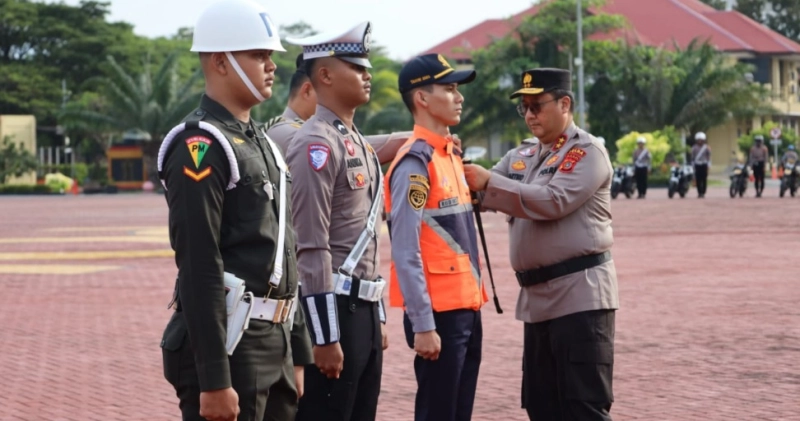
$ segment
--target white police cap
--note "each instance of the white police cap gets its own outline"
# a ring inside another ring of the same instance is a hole
[[[371,24],[368,20],[344,32],[334,32],[322,33],[304,38],[286,38],[286,42],[303,47],[303,59],[306,60],[325,57],[335,57],[345,61],[369,68],[372,68],[368,58],[371,40]]]

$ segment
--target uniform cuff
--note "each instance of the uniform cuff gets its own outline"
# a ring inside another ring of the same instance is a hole
[[[435,321],[432,313],[429,313],[413,317],[409,316],[409,320],[411,321],[413,333],[417,333],[431,331],[436,329]]]
[[[232,387],[230,376],[230,366],[228,358],[203,364],[198,364],[197,369],[200,390],[204,392]]]
[[[302,297],[302,303],[306,319],[313,345],[326,345],[339,342],[340,336],[336,300],[334,293],[315,294]]]

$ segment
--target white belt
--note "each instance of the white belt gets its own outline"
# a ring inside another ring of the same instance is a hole
[[[386,280],[379,278],[375,281],[360,280],[358,295],[359,299],[371,302],[378,302],[382,299],[384,290],[386,286]],[[353,281],[351,277],[343,274],[335,273],[333,277],[335,284],[335,288],[334,292],[339,295],[350,295]]]
[[[286,299],[282,300],[255,298],[252,303],[252,307],[250,315],[251,320],[255,319],[273,322],[277,324],[281,324],[289,320],[292,315],[292,310],[295,303],[295,299]]]

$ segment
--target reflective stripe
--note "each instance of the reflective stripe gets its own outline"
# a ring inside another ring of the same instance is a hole
[[[386,316],[385,308],[383,303],[383,299],[382,299],[378,302],[379,318],[382,323],[385,323],[387,319]]]
[[[449,215],[457,214],[462,213],[471,213],[473,209],[472,204],[462,204],[449,207],[441,209],[429,208],[425,208],[422,213],[429,215],[433,217]]]
[[[333,294],[326,294],[327,308],[328,318],[330,333],[329,343],[338,342],[340,337],[339,327],[336,313],[336,309],[335,298]]]
[[[312,327],[314,331],[317,345],[324,345],[324,337],[320,318],[317,310],[314,296],[308,296],[305,300],[309,318],[311,321]]]
[[[464,250],[446,230],[441,227],[434,217],[423,211],[423,222],[429,226],[441,239],[445,241],[450,248],[457,254],[470,254]],[[470,263],[471,272],[473,277],[476,281],[479,288],[481,284],[481,280],[478,269],[476,268]]]
[[[286,219],[286,192],[287,166],[281,154],[280,150],[274,142],[267,136],[266,132],[262,128],[262,132],[268,142],[280,172],[280,180],[279,184],[280,194],[279,217],[279,231],[275,259],[271,276],[269,282],[273,287],[277,288],[280,284],[283,272],[284,249],[285,245]]]

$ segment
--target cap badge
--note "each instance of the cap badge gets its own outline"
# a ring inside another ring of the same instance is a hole
[[[370,50],[371,40],[371,24],[368,24],[366,29],[365,32],[364,37],[362,42],[364,50],[367,54]]]

